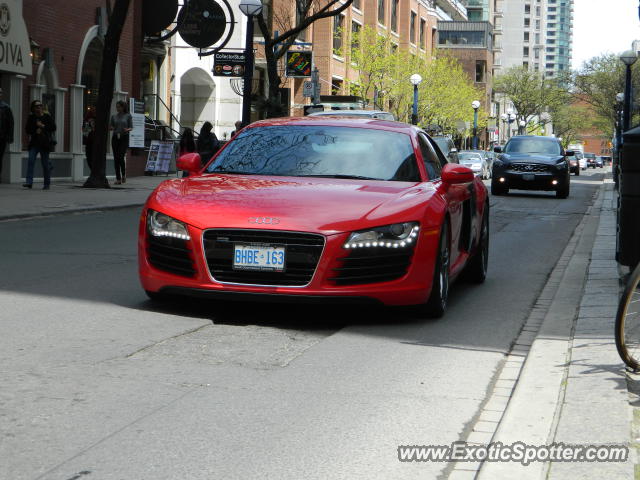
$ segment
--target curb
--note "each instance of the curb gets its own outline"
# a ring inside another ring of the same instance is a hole
[[[11,215],[0,215],[0,222],[17,220],[22,219],[31,219],[58,216],[70,214],[79,214],[103,211],[116,210],[141,207],[145,204],[146,200],[145,201],[129,204],[106,206],[96,206],[73,208],[48,212],[34,213],[26,213]]]

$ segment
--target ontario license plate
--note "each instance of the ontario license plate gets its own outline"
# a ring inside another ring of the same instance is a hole
[[[285,268],[285,260],[286,252],[284,246],[258,245],[234,244],[233,268],[237,270],[253,270],[282,272]]]
[[[522,176],[523,180],[527,181],[531,181],[535,180],[535,175],[533,174],[523,174]]]

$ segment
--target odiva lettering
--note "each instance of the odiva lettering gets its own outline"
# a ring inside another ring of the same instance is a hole
[[[0,41],[0,63],[10,64],[16,66],[23,66],[23,58],[21,49],[19,45],[14,44]]]

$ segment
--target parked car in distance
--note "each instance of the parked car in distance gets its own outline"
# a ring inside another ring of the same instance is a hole
[[[436,135],[431,137],[440,149],[444,156],[446,157],[448,162],[459,164],[459,156],[458,151],[455,146],[451,138],[447,136],[443,135]]]
[[[500,154],[494,162],[491,189],[493,195],[503,195],[509,192],[509,189],[540,190],[555,191],[558,198],[568,198],[570,190],[569,163],[568,158],[574,157],[574,151],[565,151],[557,137],[548,137],[523,135],[512,137],[503,148],[495,146],[495,151]]]
[[[602,156],[596,156],[596,166],[599,168],[603,168],[605,164],[604,160]]]
[[[584,157],[586,161],[587,167],[596,169],[596,156],[594,153],[586,152],[585,151],[584,156]]]
[[[578,151],[575,151],[573,156],[569,158],[569,171],[575,175],[578,176],[580,175],[582,153]]]
[[[490,178],[490,163],[485,151],[479,150],[463,150],[458,153],[460,164],[469,168],[477,175],[481,176],[482,179],[486,179]]]
[[[351,110],[346,109],[342,110],[331,110],[320,112],[316,112],[307,116],[343,116],[363,118],[372,118],[376,119],[385,120],[395,121],[395,118],[393,114],[388,112],[377,110]]]

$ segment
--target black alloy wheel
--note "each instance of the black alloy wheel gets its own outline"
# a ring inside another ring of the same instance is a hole
[[[446,310],[449,290],[450,258],[450,243],[449,224],[446,220],[442,225],[437,256],[432,285],[431,293],[427,303],[422,306],[424,311],[429,317],[436,318],[442,317]]]
[[[488,267],[489,247],[489,206],[488,202],[485,206],[482,220],[480,238],[476,252],[467,265],[465,273],[468,280],[474,283],[483,283],[486,279]]]
[[[566,179],[563,183],[556,191],[556,198],[563,199],[564,199],[568,198],[570,191],[570,181],[568,175]]]

